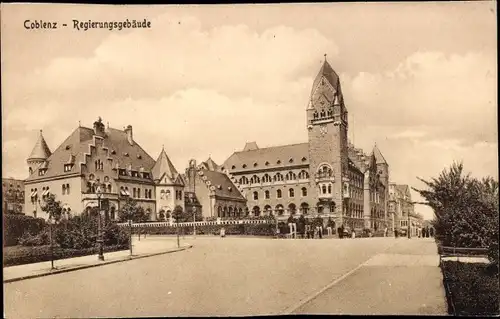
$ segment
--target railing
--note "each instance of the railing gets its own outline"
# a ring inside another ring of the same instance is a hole
[[[130,224],[133,228],[142,227],[177,227],[196,226],[219,225],[228,225],[251,224],[266,224],[275,223],[274,220],[254,219],[249,219],[245,220],[232,220],[210,221],[186,222],[178,223],[172,222],[156,222],[134,223]],[[117,225],[122,227],[129,226],[129,223],[118,223]]]
[[[446,257],[487,257],[488,255],[488,248],[482,247],[473,248],[461,247],[439,246],[438,247],[438,251],[441,256]]]

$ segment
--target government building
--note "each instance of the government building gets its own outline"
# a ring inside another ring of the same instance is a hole
[[[127,198],[132,197],[145,209],[151,220],[157,220],[164,212],[167,217],[177,205],[188,211],[196,210],[201,216],[221,219],[271,215],[284,220],[291,215],[322,218],[334,221],[337,227],[342,225],[359,230],[367,228],[377,231],[388,227],[387,208],[389,185],[389,165],[375,144],[369,155],[348,141],[348,113],[341,87],[339,77],[325,59],[313,83],[305,114],[308,140],[303,143],[262,148],[255,142],[246,143],[242,150],[232,154],[219,166],[211,158],[200,163],[190,160],[184,173],[180,175],[163,148],[155,161],[134,139],[132,125],[121,130],[104,126],[100,117],[91,128],[79,126],[52,153],[41,132],[32,152],[27,160],[29,176],[25,181],[25,209],[28,214],[44,217],[41,208],[44,198],[52,192],[63,205],[65,214],[77,214],[96,206],[98,202],[97,187],[101,191],[100,196],[109,204],[108,217],[114,219]]]

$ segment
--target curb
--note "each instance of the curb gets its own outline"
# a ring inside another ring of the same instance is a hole
[[[135,256],[133,255],[128,257],[124,259],[120,259],[106,262],[88,265],[80,266],[64,269],[58,270],[51,272],[37,274],[8,279],[3,281],[4,284],[9,283],[46,276],[53,275],[75,271],[85,269],[91,268],[113,264],[128,261],[150,257],[166,254],[182,251],[189,249],[193,247],[193,245],[188,245],[188,246],[167,251],[160,252],[142,255]]]

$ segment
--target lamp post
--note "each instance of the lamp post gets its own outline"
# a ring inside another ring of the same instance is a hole
[[[98,248],[98,260],[100,261],[104,261],[103,248],[102,226],[101,223],[101,202],[102,192],[101,187],[99,184],[96,189],[96,193],[98,200],[98,219],[97,217],[98,223],[98,236],[97,240]]]
[[[193,234],[195,238],[196,236],[196,211],[197,211],[196,207],[193,207]]]
[[[56,269],[54,265],[54,256],[53,247],[54,249],[53,240],[53,224],[55,221],[52,215],[53,215],[51,211],[49,211],[48,214],[47,222],[49,223],[49,232],[50,252],[51,270],[55,270]],[[47,206],[43,207],[40,199],[38,199],[38,203],[43,211]],[[35,199],[35,206],[37,202]]]

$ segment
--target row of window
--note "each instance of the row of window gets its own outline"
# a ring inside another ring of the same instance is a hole
[[[288,161],[290,164],[294,163],[294,159],[292,158],[291,157]],[[307,159],[306,157],[302,157],[301,161],[306,163]],[[276,163],[277,165],[281,165],[282,161],[278,159]],[[265,162],[265,166],[269,166],[271,162],[267,161]],[[258,167],[258,163],[256,162],[254,162],[253,165],[253,167]],[[237,168],[234,164],[233,166],[232,164],[231,169],[233,169],[233,170]],[[247,168],[247,166],[248,165],[244,164],[242,166],[243,169]],[[224,167],[222,167],[221,170],[224,170]]]
[[[141,188],[132,188],[132,193],[131,195],[127,186],[121,186],[120,189],[120,195],[123,196],[130,196],[134,198],[141,198]],[[147,199],[151,199],[153,198],[152,193],[152,189],[144,189],[144,198]]]
[[[293,188],[289,188],[291,189],[288,189],[288,196],[291,198],[295,197],[295,191]],[[301,189],[301,196],[305,197],[308,194],[307,189],[308,188],[304,187],[302,188]],[[276,190],[276,198],[282,198],[282,191],[283,190],[280,189]],[[270,199],[270,192],[271,191],[267,190],[265,191],[264,192],[264,198],[266,199]],[[258,200],[259,198],[259,193],[258,191],[254,191],[253,194],[253,198],[254,200]]]
[[[280,182],[284,180],[288,181],[293,180],[297,180],[297,175],[299,179],[309,179],[309,173],[303,169],[298,175],[293,172],[288,172],[284,177],[282,173],[277,173],[272,177],[266,173],[261,179],[258,175],[254,175],[249,179],[245,176],[241,177],[238,182],[242,185],[250,184],[267,183],[276,182]]]
[[[141,172],[132,170],[128,171],[125,169],[119,169],[119,175],[122,176],[128,176],[135,177],[139,178],[150,179],[150,173],[148,172]]]
[[[69,195],[70,193],[70,185],[68,184],[63,184],[62,187],[62,195]]]
[[[329,109],[326,113],[324,109],[323,108],[319,114],[316,110],[313,114],[313,118],[315,119],[322,118],[329,118],[333,117],[333,113],[331,109]]]

